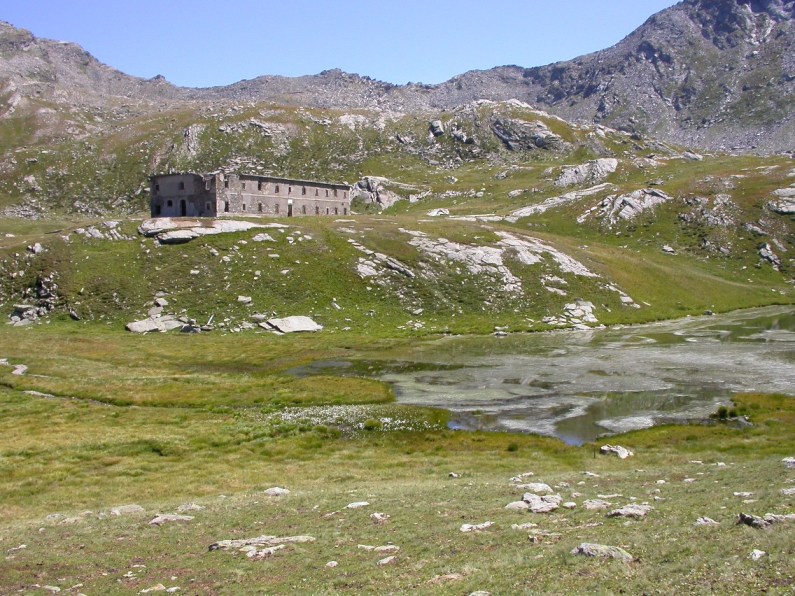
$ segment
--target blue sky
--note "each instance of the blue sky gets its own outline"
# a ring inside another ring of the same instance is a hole
[[[460,0],[342,0],[332,1],[172,0],[6,0],[0,3],[0,19],[29,30],[40,37],[78,43],[101,61],[128,74],[148,78],[160,74],[177,85],[201,87],[226,84],[266,74],[298,76],[335,68],[398,84],[409,82],[439,83],[465,71],[509,64],[531,67],[568,59],[614,45],[656,12],[675,4],[675,0],[500,0],[482,1]]]

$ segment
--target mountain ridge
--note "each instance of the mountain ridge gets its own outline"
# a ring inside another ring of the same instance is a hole
[[[795,59],[787,49],[795,46],[795,0],[686,0],[656,14],[614,46],[570,60],[531,68],[513,65],[468,71],[435,86],[418,83],[397,85],[335,69],[298,77],[265,75],[224,86],[201,88],[176,87],[160,76],[149,79],[130,76],[102,63],[77,44],[39,39],[26,31],[0,22],[0,80],[5,79],[1,90],[18,98],[43,97],[85,105],[103,106],[134,98],[149,107],[164,102],[268,102],[305,107],[340,109],[373,109],[419,113],[450,109],[482,98],[497,101],[515,98],[575,122],[594,122],[632,133],[650,135],[666,141],[712,150],[732,150],[771,153],[791,150],[795,129],[791,106],[795,104]]]

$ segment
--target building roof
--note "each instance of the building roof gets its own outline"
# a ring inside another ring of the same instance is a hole
[[[332,188],[346,189],[347,190],[351,188],[350,184],[344,182],[340,183],[295,179],[243,173],[230,173],[241,178],[285,184],[290,184],[298,186],[304,185],[317,186],[324,186]],[[173,172],[175,173],[154,174],[149,177],[153,179],[169,176],[183,176],[187,175],[194,176],[198,176],[203,178],[216,177],[220,174],[227,175],[222,172],[215,172],[204,174],[199,174],[195,172]]]

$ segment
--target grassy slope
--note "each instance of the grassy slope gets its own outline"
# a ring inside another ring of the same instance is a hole
[[[124,593],[162,584],[200,593],[396,591],[431,593],[465,593],[484,588],[494,593],[539,592],[619,592],[721,592],[725,590],[786,592],[793,587],[791,531],[785,524],[763,532],[734,524],[738,511],[789,513],[793,504],[779,489],[792,486],[793,475],[784,473],[780,458],[793,453],[795,412],[790,398],[747,396],[739,400],[756,424],[748,431],[701,427],[662,428],[623,436],[620,442],[638,453],[628,461],[593,456],[592,447],[571,448],[552,440],[531,437],[442,431],[379,433],[334,437],[314,428],[286,435],[268,435],[269,427],[250,414],[178,408],[118,408],[78,401],[45,400],[0,389],[4,524],[0,538],[8,557],[0,563],[4,588],[11,591],[35,584],[68,587],[81,583],[83,592]],[[567,500],[574,491],[577,503],[607,493],[618,507],[634,497],[655,507],[645,520],[628,522],[605,518],[604,512],[575,511],[533,516],[502,509],[523,491],[510,488],[509,477],[531,470],[537,480],[556,485]],[[314,543],[292,546],[263,561],[249,561],[240,552],[207,552],[208,545],[220,539],[307,534],[318,539]],[[568,552],[583,541],[622,545],[638,559],[632,564],[575,559]],[[157,512],[171,512],[188,500],[204,505],[192,522],[153,528],[146,524]],[[375,566],[385,556],[358,550],[357,544],[383,545],[389,542],[401,547],[391,566]],[[147,513],[120,518],[97,516],[112,506],[133,502],[143,505]],[[494,521],[491,530],[471,535],[460,533],[460,524]],[[260,491],[274,485],[290,487],[292,495],[281,499],[266,498]],[[706,514],[721,523],[717,528],[696,528],[693,521]],[[368,517],[375,510],[392,515],[387,525],[376,525]],[[352,501],[369,501],[372,506],[358,511],[342,509]],[[747,558],[754,547],[770,554],[758,563]],[[744,505],[736,491],[753,491],[755,502]],[[76,518],[68,523],[44,517],[52,512]],[[512,523],[538,523],[532,530],[512,530]],[[462,579],[433,581],[433,577],[459,573]],[[463,474],[459,480],[446,477],[449,470]],[[324,567],[332,559],[341,563],[335,570]]]
[[[451,433],[441,429],[442,413],[396,407],[387,388],[368,380],[321,377],[297,379],[281,374],[290,367],[359,350],[376,351],[442,331],[488,333],[498,324],[516,331],[544,328],[539,321],[578,297],[592,300],[602,323],[626,323],[793,301],[791,259],[783,253],[782,274],[759,262],[756,239],[741,226],[759,222],[787,247],[794,247],[790,220],[764,211],[772,190],[791,184],[789,160],[716,157],[700,162],[670,161],[649,171],[629,161],[661,149],[617,135],[597,142],[585,132],[516,108],[501,107],[509,117],[540,119],[577,148],[572,154],[509,153],[482,132],[488,129],[489,109],[445,115],[479,138],[485,158],[445,137],[426,147],[427,119],[411,117],[386,123],[384,131],[341,126],[334,113],[255,106],[226,113],[188,110],[146,116],[80,142],[61,139],[37,147],[26,120],[6,121],[3,150],[17,165],[0,173],[0,205],[31,196],[18,181],[34,174],[55,211],[68,213],[77,198],[128,211],[144,208],[145,197],[134,193],[152,169],[212,169],[239,155],[254,156],[253,165],[300,177],[348,179],[374,174],[456,196],[395,205],[385,216],[358,216],[353,223],[300,219],[274,243],[251,243],[254,232],[201,239],[187,245],[158,247],[150,240],[111,242],[59,236],[88,222],[70,215],[44,222],[4,220],[0,229],[1,303],[5,314],[41,276],[57,271],[61,308],[45,323],[22,329],[0,327],[1,356],[31,368],[23,377],[0,367],[0,544],[9,558],[0,561],[0,588],[11,591],[35,584],[83,585],[86,593],[134,592],[161,582],[192,592],[394,591],[467,593],[476,589],[510,592],[658,591],[791,590],[793,549],[786,526],[763,533],[732,524],[738,510],[788,512],[793,503],[778,492],[790,480],[777,460],[794,452],[790,400],[761,396],[741,398],[756,427],[742,432],[721,428],[662,428],[620,438],[639,453],[633,461],[593,458],[591,447],[573,448],[538,437]],[[510,225],[425,219],[431,207],[448,207],[453,214],[507,213],[562,192],[551,183],[559,167],[608,152],[625,159],[610,180],[624,193],[657,181],[676,201],[635,222],[608,229],[597,222],[576,225],[576,217],[608,193]],[[566,276],[568,297],[552,295],[539,285],[541,275],[559,272],[549,261],[531,267],[508,262],[525,287],[524,297],[501,296],[493,282],[430,261],[406,243],[401,227],[471,245],[492,244],[500,231],[536,236],[575,257],[601,276],[599,280]],[[501,508],[522,494],[508,488],[508,477],[530,469],[549,484],[570,483],[561,494],[624,494],[615,504],[661,496],[648,520],[626,523],[582,510],[532,520],[551,533],[535,545],[509,525],[531,519]],[[278,338],[259,332],[133,337],[120,330],[125,322],[145,316],[157,291],[168,292],[169,312],[238,325],[254,311],[284,315],[308,313],[327,327],[318,336]],[[416,268],[426,261],[436,275],[412,280],[393,276],[384,287],[360,279],[353,268],[360,257],[341,228],[355,229],[356,240]],[[263,535],[311,534],[319,540],[256,563],[237,553],[207,553],[206,546],[218,539]],[[686,198],[715,196],[729,192],[739,209],[734,227],[721,231],[681,222]],[[366,403],[344,430],[279,415],[284,407]],[[574,559],[567,553],[582,540],[620,544],[640,559],[631,565]],[[148,516],[194,499],[206,506],[191,524],[150,529]],[[401,546],[395,565],[381,568],[356,544],[383,544],[389,540]],[[131,501],[144,505],[146,516],[99,519],[95,513]],[[186,125],[204,123],[197,155],[181,150]],[[288,130],[287,144],[248,125],[252,117]],[[615,282],[643,307],[623,307],[600,283]],[[492,519],[498,525],[484,534],[460,535],[458,526]],[[95,512],[68,526],[43,518],[56,510],[75,517],[85,508]],[[261,489],[287,484],[294,494],[282,501],[264,499]],[[369,510],[322,516],[358,499],[374,503]],[[405,426],[432,430],[381,432],[382,420],[405,420]],[[718,529],[696,530],[691,523],[703,514],[722,522]],[[367,516],[374,509],[392,514],[391,523],[376,527]],[[38,240],[48,249],[35,259],[25,256],[25,247]],[[460,573],[464,579],[434,585],[428,580],[445,573]],[[423,140],[410,150],[398,145],[394,133]],[[753,490],[758,503],[744,505],[732,493]],[[753,547],[771,553],[758,564],[746,559]],[[237,134],[218,130],[225,122],[244,126]],[[67,305],[81,314],[82,322],[68,320]],[[253,308],[237,303],[239,294],[253,297]],[[677,256],[662,255],[662,244],[674,246]],[[128,221],[122,230],[134,238],[136,225]],[[424,322],[422,329],[406,328],[408,320]],[[446,478],[451,469],[465,474],[460,480]],[[297,241],[296,228],[313,240]]]

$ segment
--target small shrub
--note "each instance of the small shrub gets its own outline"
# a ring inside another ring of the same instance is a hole
[[[509,452],[516,452],[519,450],[519,446],[517,442],[513,442],[509,443],[506,449]]]
[[[383,426],[380,420],[370,418],[364,421],[363,426],[364,431],[373,431],[380,430]]]

